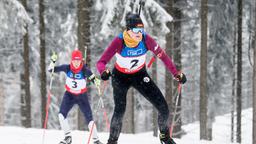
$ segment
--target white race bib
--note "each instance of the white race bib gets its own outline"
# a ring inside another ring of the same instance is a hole
[[[86,88],[86,80],[84,79],[75,79],[67,77],[66,80],[66,86],[71,90],[76,91],[80,91]]]
[[[146,58],[146,54],[136,57],[122,57],[120,54],[116,53],[116,62],[117,66],[123,69],[126,69],[128,71],[135,71],[139,69],[145,65]]]

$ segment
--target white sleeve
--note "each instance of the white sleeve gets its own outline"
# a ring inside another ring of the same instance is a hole
[[[52,70],[54,67],[55,65],[52,61],[48,67],[48,71]]]

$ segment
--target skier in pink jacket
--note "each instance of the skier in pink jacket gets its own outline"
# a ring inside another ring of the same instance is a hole
[[[153,104],[158,111],[158,122],[160,133],[160,140],[162,144],[176,144],[170,136],[168,124],[169,111],[168,106],[163,95],[157,86],[153,81],[148,74],[146,70],[146,54],[148,50],[152,52],[159,58],[160,58],[167,68],[172,74],[176,80],[183,84],[186,82],[186,78],[185,74],[178,72],[174,64],[171,59],[155,41],[152,37],[144,32],[144,26],[142,21],[139,15],[137,14],[128,13],[126,16],[126,30],[118,35],[111,43],[101,56],[97,63],[97,69],[101,75],[101,79],[105,81],[109,79],[110,75],[112,79],[113,94],[115,106],[113,115],[111,120],[110,133],[109,139],[107,144],[117,144],[118,139],[121,131],[122,125],[122,120],[125,112],[126,104],[126,97],[128,89],[132,86],[140,92],[149,102]],[[106,65],[111,59],[115,54],[116,60],[112,73],[106,68]]]

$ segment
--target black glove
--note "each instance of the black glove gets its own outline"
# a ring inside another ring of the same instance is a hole
[[[101,75],[101,79],[105,81],[108,80],[110,79],[108,78],[112,75],[111,74],[109,70],[106,70],[102,72]]]
[[[179,83],[184,84],[187,80],[187,79],[184,73],[179,73],[181,74],[177,74],[175,77],[175,78]]]

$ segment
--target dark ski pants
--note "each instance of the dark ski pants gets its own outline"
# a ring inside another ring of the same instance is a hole
[[[78,104],[78,105],[80,109],[84,115],[85,118],[87,122],[88,123],[93,120],[92,112],[88,99],[87,94],[85,93],[77,95],[75,95],[67,91],[66,91],[62,100],[62,102],[60,108],[60,113],[66,118],[68,113],[74,105],[74,104]]]
[[[168,106],[165,100],[163,95],[159,89],[149,76],[145,68],[134,74],[125,74],[120,72],[116,69],[114,67],[112,74],[112,78],[113,94],[115,106],[113,115],[111,120],[110,133],[109,141],[117,141],[121,131],[122,125],[122,120],[125,112],[126,104],[126,97],[128,89],[132,86],[136,89],[157,109],[158,113],[158,122],[159,128],[161,133],[165,133],[169,132],[168,122],[169,112]]]

